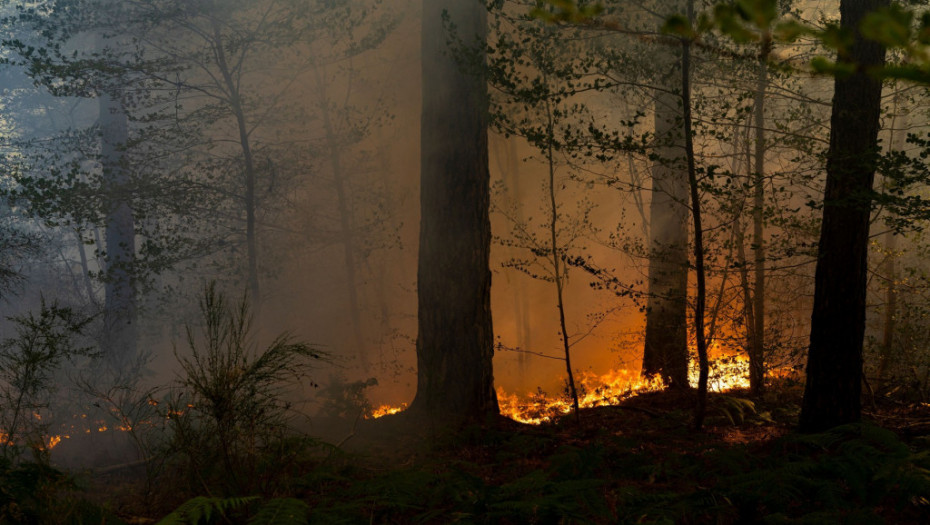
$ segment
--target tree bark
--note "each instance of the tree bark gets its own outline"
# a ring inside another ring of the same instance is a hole
[[[688,388],[687,300],[688,256],[688,188],[680,94],[681,66],[679,59],[670,47],[657,52],[670,55],[656,58],[664,74],[660,78],[655,94],[655,140],[651,204],[650,203],[648,292],[642,373],[647,376],[660,375],[668,386]]]
[[[491,273],[489,267],[490,241],[489,203],[490,199],[487,130],[487,86],[482,75],[466,73],[449,54],[443,16],[447,15],[459,38],[468,43],[483,43],[486,33],[486,12],[482,4],[474,0],[424,0],[422,26],[422,76],[420,236],[418,270],[418,330],[417,349],[418,383],[411,410],[448,419],[481,420],[499,412],[492,374],[493,338],[490,304]]]
[[[882,83],[867,72],[884,64],[885,50],[881,45],[862,39],[858,32],[859,23],[867,13],[888,4],[888,0],[840,0],[841,26],[857,33],[853,45],[838,56],[840,61],[858,65],[854,74],[836,78],[831,123],[831,137],[827,160],[827,176],[824,200],[824,213],[819,244],[806,383],[800,418],[800,431],[816,432],[859,420],[861,416],[861,390],[865,320],[868,239],[871,197],[876,162]]]

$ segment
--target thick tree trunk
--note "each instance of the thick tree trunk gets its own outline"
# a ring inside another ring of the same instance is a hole
[[[123,161],[124,148],[128,140],[128,118],[120,101],[113,98],[109,93],[101,92],[99,96],[99,124],[101,132],[101,156],[105,195],[105,238],[106,264],[104,318],[105,332],[104,350],[107,362],[118,374],[127,370],[137,354],[136,299],[133,275],[133,268],[135,257],[135,222],[132,208],[129,175]],[[101,50],[106,47],[106,40],[100,37],[98,44]]]
[[[815,288],[806,384],[800,419],[800,430],[807,432],[817,432],[839,425],[858,421],[861,415],[862,350],[864,338],[868,240],[871,196],[876,161],[882,84],[867,73],[867,69],[884,64],[885,49],[881,46],[857,37],[854,44],[839,60],[858,64],[857,73],[836,79],[831,122],[831,138],[828,152],[824,210],[815,276]],[[841,27],[855,30],[867,12],[889,4],[887,0],[841,0]]]
[[[477,37],[482,43],[486,33],[486,12],[482,4],[474,0],[423,0],[422,42],[421,193],[421,217],[418,274],[418,336],[417,345],[418,387],[410,410],[446,418],[479,420],[499,412],[492,375],[493,337],[490,304],[490,236],[486,82],[480,76],[463,72],[449,53],[443,19],[445,11],[460,38],[471,44]]]
[[[681,63],[670,46],[656,52],[670,55],[657,62],[665,66],[655,93],[655,160],[652,171],[652,193],[650,206],[648,292],[642,373],[649,376],[659,375],[672,387],[688,388],[687,301],[688,256],[688,177],[686,165],[680,93]]]

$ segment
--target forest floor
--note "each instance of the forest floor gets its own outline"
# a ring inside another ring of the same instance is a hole
[[[795,432],[801,388],[795,385],[770,390],[764,397],[751,399],[747,391],[711,395],[704,431],[691,430],[692,392],[645,393],[619,405],[582,410],[577,422],[572,416],[538,426],[520,424],[504,418],[491,425],[444,433],[410,421],[403,414],[358,422],[337,448],[330,447],[301,465],[284,496],[299,499],[309,507],[309,523],[325,524],[487,523],[492,524],[625,523],[921,523],[930,523],[930,403],[868,403],[864,423],[806,436]],[[126,478],[100,480],[109,485],[109,505],[127,523],[152,523],[163,517],[172,508],[140,507]]]

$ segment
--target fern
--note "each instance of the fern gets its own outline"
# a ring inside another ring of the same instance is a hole
[[[305,525],[309,523],[307,516],[310,509],[309,505],[302,501],[294,498],[275,498],[265,503],[247,523],[250,525]]]
[[[222,498],[199,496],[191,499],[184,503],[160,521],[156,525],[208,525],[214,522],[214,517],[225,516],[230,511],[240,508],[258,499],[257,496]]]
[[[731,425],[738,426],[744,423],[748,416],[756,415],[757,411],[755,405],[751,400],[729,396],[722,395],[714,397],[714,402],[715,408],[728,420]]]

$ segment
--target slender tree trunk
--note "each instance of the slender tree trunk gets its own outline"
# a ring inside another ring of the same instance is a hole
[[[488,147],[487,136],[487,86],[483,76],[463,72],[448,52],[443,20],[446,14],[465,43],[484,43],[487,12],[481,3],[470,0],[424,0],[422,26],[422,81],[420,235],[418,270],[418,331],[417,348],[418,386],[410,409],[441,418],[480,420],[499,412],[492,374],[493,338],[490,299],[491,274],[489,267],[490,244]]]
[[[827,176],[824,200],[824,212],[815,273],[815,287],[806,383],[800,418],[800,430],[807,432],[818,432],[838,425],[859,421],[861,416],[862,356],[865,321],[868,240],[871,197],[876,162],[882,83],[868,74],[868,69],[884,65],[885,50],[881,45],[863,39],[858,34],[858,25],[868,12],[887,5],[889,0],[840,0],[841,26],[856,33],[853,45],[839,56],[839,61],[858,64],[856,73],[836,79],[831,122],[831,137],[827,160]]]
[[[882,347],[877,374],[877,389],[882,390],[888,378],[888,371],[893,367],[896,355],[895,345],[894,347],[897,312],[897,297],[896,282],[897,276],[896,267],[897,237],[892,229],[884,234],[886,257],[884,264],[884,273],[886,277],[885,290],[885,303],[883,319],[883,330]]]
[[[755,135],[752,214],[753,222],[754,277],[753,296],[753,317],[754,323],[749,351],[749,369],[750,388],[753,394],[760,394],[764,389],[764,380],[765,366],[764,359],[765,337],[765,250],[764,225],[765,143],[764,117],[765,109],[765,96],[768,80],[768,57],[771,43],[765,40],[759,59],[759,70],[756,89],[754,96],[754,119]]]
[[[742,293],[743,315],[743,321],[746,328],[746,337],[745,341],[747,349],[751,349],[754,339],[755,322],[752,301],[752,293],[750,284],[748,264],[745,246],[745,234],[741,221],[738,219],[734,222],[737,264],[739,269],[740,289]]]
[[[349,199],[346,176],[343,166],[342,151],[343,145],[332,122],[325,81],[318,69],[317,90],[321,97],[322,120],[328,148],[336,196],[340,230],[346,274],[346,291],[349,302],[349,311],[356,354],[363,371],[367,372],[370,366],[363,331],[358,294],[357,263],[357,254],[352,214]]]
[[[223,88],[230,104],[230,108],[236,120],[240,146],[243,157],[243,163],[245,183],[244,203],[246,214],[246,239],[248,270],[248,280],[251,299],[256,312],[260,312],[261,302],[257,248],[256,210],[257,206],[256,191],[256,183],[257,175],[251,145],[250,135],[246,117],[237,83],[233,76],[233,72],[227,61],[225,48],[226,42],[218,24],[215,20],[213,27],[214,33],[213,48],[218,67],[222,76]]]
[[[692,211],[695,271],[696,277],[696,288],[694,326],[699,366],[699,375],[693,427],[698,431],[702,429],[706,408],[709,368],[708,355],[705,334],[706,280],[704,260],[703,235],[700,195],[697,180],[692,132],[691,93],[690,63],[691,59],[691,40],[683,39],[682,44],[681,80],[682,94],[682,108],[687,171]],[[689,18],[693,19],[693,0],[688,3]]]
[[[514,312],[518,346],[524,350],[532,350],[532,330],[530,314],[531,310],[528,294],[526,288],[514,286]],[[509,183],[513,203],[515,207],[515,219],[519,224],[524,221],[522,204],[523,194],[521,180],[519,154],[514,140],[507,140],[507,167],[506,172]],[[529,361],[527,352],[518,352],[518,365],[521,382],[526,380]]]
[[[394,364],[397,365],[397,357],[393,347],[394,331],[392,324],[392,310],[389,300],[387,286],[395,281],[391,276],[390,260],[386,251],[379,257],[369,257],[365,259],[368,271],[372,272],[371,264],[373,259],[378,268],[373,272],[375,276],[375,291],[379,314],[378,354],[378,365],[381,370],[388,370],[388,365],[385,359],[385,346],[390,345]],[[391,171],[390,152],[389,147],[382,136],[382,145],[377,152],[380,165],[379,174],[386,202],[395,202],[395,197],[390,190],[393,184],[389,177]]]
[[[896,285],[897,275],[896,263],[898,247],[898,239],[893,230],[889,229],[884,235],[885,251],[886,255],[883,272],[886,277],[885,294],[885,306],[883,314],[883,328],[882,347],[877,374],[877,389],[882,390],[886,384],[889,369],[893,368],[896,359],[895,340],[896,321],[897,317],[897,289]],[[907,129],[907,114],[902,115],[900,111],[900,91],[894,96],[894,114],[892,121],[889,142],[893,151],[903,151],[906,144],[906,133],[897,130],[901,128]],[[893,181],[886,179],[886,190],[892,189]],[[903,119],[905,123],[899,123],[899,118]]]
[[[680,88],[681,66],[679,59],[672,52],[662,49],[657,52],[670,55],[657,58],[660,70],[666,73],[659,81],[655,94],[655,154],[657,158],[653,165],[652,196],[650,205],[648,291],[645,336],[642,375],[660,375],[670,387],[688,388],[687,285],[689,265],[687,252],[688,238],[688,178],[684,148],[685,135],[681,118],[681,96],[674,92]]]
[[[101,155],[105,194],[105,239],[106,263],[104,317],[105,333],[104,351],[109,365],[118,373],[125,372],[136,356],[138,332],[136,325],[137,311],[133,266],[135,259],[135,220],[131,202],[132,196],[128,170],[124,163],[124,150],[128,141],[128,119],[122,103],[104,90],[98,93],[99,109],[99,124],[101,132]],[[98,47],[103,51],[109,43],[101,36],[98,40]]]
[[[564,277],[560,251],[557,238],[558,212],[555,184],[555,171],[553,151],[554,129],[552,111],[548,99],[545,103],[547,122],[547,132],[548,140],[546,153],[548,164],[548,192],[551,216],[549,225],[553,274],[553,279],[556,286],[561,338],[563,346],[564,358],[566,366],[568,389],[572,400],[573,412],[576,422],[579,418],[579,402],[572,368],[569,336],[567,332],[563,286],[564,288]]]
[[[75,230],[74,232],[78,242],[78,250],[82,272],[82,279],[85,293],[87,294],[88,304],[94,305],[98,304],[96,296],[93,289],[93,284],[91,280],[91,275],[84,240],[80,230]]]

